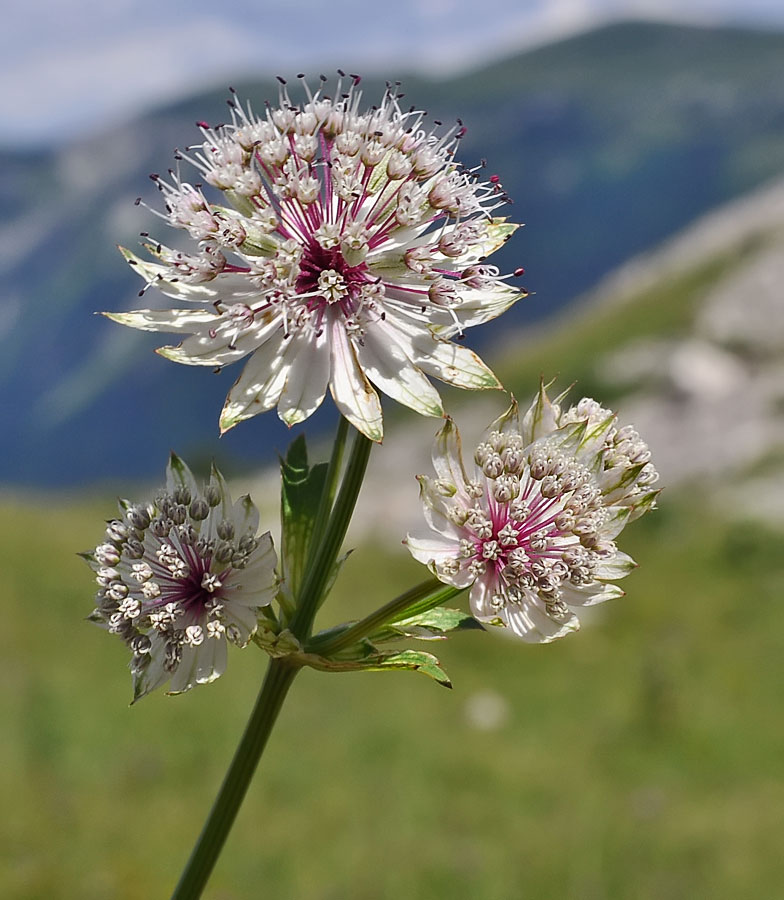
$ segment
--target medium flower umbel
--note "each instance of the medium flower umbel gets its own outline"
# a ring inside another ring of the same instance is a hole
[[[464,472],[458,431],[449,419],[438,436],[432,456],[437,478],[419,477],[427,522],[440,537],[408,537],[406,542],[414,558],[426,564],[442,582],[462,588],[470,586],[470,605],[474,617],[485,623],[507,627],[516,635],[530,642],[549,642],[580,627],[572,608],[590,605],[624,595],[612,581],[628,574],[636,563],[616,547],[614,540],[626,524],[653,507],[657,491],[651,486],[658,480],[647,446],[631,426],[618,427],[616,416],[587,397],[568,409],[561,409],[562,395],[551,403],[543,386],[520,424],[515,403],[491,428],[474,453],[476,467],[472,479]]]
[[[257,536],[259,514],[247,495],[233,504],[220,473],[214,468],[209,483],[200,491],[188,467],[173,454],[167,469],[166,489],[151,503],[136,506],[121,500],[121,518],[109,522],[104,542],[85,555],[100,585],[96,608],[90,618],[123,638],[133,653],[131,664],[135,701],[171,678],[169,693],[179,693],[219,677],[225,669],[228,641],[244,647],[256,629],[258,610],[272,601],[276,588],[276,558],[269,533]]]
[[[485,261],[518,227],[490,215],[506,199],[495,176],[485,183],[453,160],[462,126],[441,136],[423,127],[424,113],[402,110],[396,90],[390,86],[378,106],[361,112],[357,76],[347,86],[339,79],[332,99],[321,88],[300,105],[293,104],[283,86],[279,106],[261,116],[232,99],[232,123],[212,128],[199,122],[204,142],[177,156],[193,165],[206,186],[184,180],[178,168],[167,180],[153,175],[166,203],[165,220],[198,242],[198,249],[186,253],[154,242],[145,245],[154,263],[123,251],[140,276],[169,296],[197,304],[190,308],[109,314],[116,321],[139,329],[192,335],[177,346],[161,347],[159,353],[181,364],[221,366],[251,355],[228,397],[220,419],[222,431],[275,405],[282,420],[292,426],[317,410],[329,388],[341,413],[371,440],[383,435],[380,400],[372,385],[423,415],[443,416],[440,397],[427,375],[469,389],[500,387],[494,375],[474,353],[449,339],[502,313],[525,293],[511,286]],[[208,198],[209,187],[224,193],[224,206]]]

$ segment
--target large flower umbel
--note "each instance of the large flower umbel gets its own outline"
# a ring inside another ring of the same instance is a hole
[[[282,86],[279,106],[261,116],[232,99],[232,123],[211,128],[199,122],[204,142],[177,156],[193,165],[205,183],[224,194],[223,206],[208,200],[208,187],[183,180],[178,167],[168,180],[152,175],[165,199],[167,223],[188,233],[200,246],[189,254],[152,241],[145,245],[154,263],[122,251],[146,282],[169,296],[195,304],[189,308],[108,314],[117,322],[141,329],[191,335],[179,345],[159,348],[166,358],[185,364],[220,366],[251,356],[229,394],[219,422],[223,431],[275,405],[287,425],[299,423],[319,408],[328,387],[340,412],[371,440],[383,438],[381,405],[372,385],[423,415],[443,416],[440,397],[427,375],[470,390],[500,387],[494,375],[472,351],[449,340],[465,329],[498,316],[525,293],[511,286],[485,260],[518,227],[490,214],[506,200],[495,176],[485,183],[454,160],[462,125],[441,136],[423,127],[423,112],[402,111],[396,90],[390,86],[378,106],[362,113],[355,75],[347,86],[340,79],[331,98],[323,87],[296,106]]]
[[[98,581],[97,607],[89,618],[122,637],[131,650],[135,701],[170,679],[169,693],[179,693],[219,677],[225,669],[228,642],[244,647],[256,629],[258,610],[272,601],[276,588],[276,558],[269,532],[257,537],[259,514],[247,495],[233,504],[220,473],[214,469],[206,486],[201,491],[187,466],[173,454],[167,469],[166,489],[149,504],[135,505],[120,501],[121,517],[108,523],[104,542],[85,555]]]
[[[505,627],[528,642],[550,642],[580,627],[572,608],[586,606],[624,595],[613,581],[627,575],[637,564],[616,546],[615,539],[626,524],[653,507],[658,491],[652,487],[658,479],[647,446],[631,426],[619,427],[615,414],[588,398],[565,410],[561,405],[564,394],[551,403],[543,386],[520,424],[515,403],[490,429],[475,451],[475,471],[471,479],[464,470],[458,431],[449,419],[437,437],[433,457],[437,478],[419,477],[427,521],[438,537],[408,537],[406,542],[414,557],[427,565],[440,580],[460,588],[470,587],[471,613],[481,622]]]

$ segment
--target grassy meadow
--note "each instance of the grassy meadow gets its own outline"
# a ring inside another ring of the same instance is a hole
[[[780,712],[784,625],[782,536],[757,524],[723,521],[704,496],[665,496],[660,510],[624,533],[623,545],[642,565],[626,580],[627,598],[599,609],[580,633],[548,647],[522,646],[494,635],[471,632],[435,647],[456,686],[451,692],[413,673],[333,675],[305,671],[297,680],[206,896],[218,900],[270,897],[288,900],[337,900],[555,898],[710,898],[773,897],[784,880],[780,838],[784,828],[784,720]],[[261,651],[234,652],[225,678],[178,698],[153,695],[131,709],[125,647],[82,619],[91,608],[91,574],[73,552],[96,543],[111,502],[48,507],[5,502],[0,518],[3,594],[0,778],[5,814],[0,821],[0,896],[11,898],[145,899],[168,896],[212,800],[252,702],[265,662]],[[414,563],[383,547],[355,552],[325,610],[336,621],[366,611],[422,574]]]

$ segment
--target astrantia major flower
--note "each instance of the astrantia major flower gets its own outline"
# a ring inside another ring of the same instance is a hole
[[[199,122],[204,142],[177,156],[197,169],[197,181],[189,183],[176,170],[168,180],[152,175],[164,197],[167,223],[188,233],[199,245],[190,253],[148,242],[152,263],[124,250],[127,260],[146,281],[169,296],[195,304],[189,308],[109,314],[116,321],[139,329],[191,335],[179,345],[159,348],[163,356],[184,364],[220,366],[251,356],[229,394],[220,421],[222,430],[277,405],[280,418],[289,425],[301,422],[319,408],[328,387],[340,412],[371,440],[382,439],[381,403],[373,386],[423,415],[443,416],[440,397],[427,375],[467,389],[500,387],[494,375],[474,353],[449,339],[469,328],[498,316],[525,293],[509,285],[485,259],[518,227],[490,215],[506,199],[495,177],[484,183],[454,160],[462,125],[441,136],[423,127],[423,112],[401,110],[399,94],[390,86],[378,106],[361,112],[357,76],[352,76],[347,91],[340,79],[331,98],[323,86],[300,105],[292,103],[283,85],[279,105],[261,116],[232,99],[232,123],[211,128]],[[208,198],[210,187],[224,194],[223,206]]]
[[[437,478],[419,477],[427,524],[439,535],[405,540],[414,558],[426,564],[441,581],[462,588],[470,587],[469,602],[473,616],[485,623],[503,626],[528,642],[550,642],[580,627],[574,609],[624,595],[613,581],[628,574],[636,563],[616,546],[615,539],[626,524],[653,507],[657,491],[653,486],[658,478],[647,447],[632,426],[619,427],[615,414],[586,397],[575,406],[562,409],[563,395],[551,403],[543,385],[521,424],[515,403],[490,429],[476,449],[474,474],[469,478],[463,466],[459,434],[449,419],[437,438],[432,456]]]
[[[276,593],[276,558],[269,533],[258,536],[259,513],[247,495],[233,504],[222,476],[215,468],[207,485],[201,490],[187,466],[173,454],[167,469],[166,488],[150,503],[135,505],[120,501],[121,517],[108,523],[105,540],[85,556],[98,581],[97,606],[89,618],[124,639],[133,654],[131,662],[135,701],[171,679],[169,693],[179,693],[219,677],[225,669],[228,642],[244,647],[256,629],[258,609],[270,603]]]

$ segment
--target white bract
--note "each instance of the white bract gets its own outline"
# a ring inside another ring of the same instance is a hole
[[[258,537],[259,513],[247,495],[233,504],[221,474],[215,468],[207,485],[201,491],[187,466],[173,454],[167,469],[166,489],[150,503],[135,506],[121,500],[121,518],[109,522],[104,542],[85,556],[98,581],[97,606],[89,618],[122,638],[131,650],[135,701],[171,679],[169,693],[175,694],[218,678],[225,669],[228,641],[243,648],[256,630],[258,610],[270,603],[276,594],[275,554],[269,532]]]
[[[528,642],[550,642],[580,627],[574,609],[624,595],[613,582],[629,573],[637,564],[614,544],[623,527],[655,505],[657,476],[647,446],[631,426],[619,427],[615,414],[586,397],[575,406],[562,409],[563,394],[551,403],[543,386],[520,423],[516,403],[492,426],[476,449],[474,475],[469,479],[463,467],[459,434],[449,419],[437,438],[432,456],[437,478],[419,477],[427,524],[438,536],[406,537],[410,552],[442,581],[460,588],[469,588],[471,613],[481,622],[505,627]]]
[[[184,364],[220,366],[251,356],[229,394],[220,419],[222,431],[273,406],[289,426],[303,421],[319,407],[328,387],[340,412],[371,440],[383,438],[381,404],[373,386],[423,415],[443,416],[442,402],[427,375],[467,389],[500,388],[495,376],[473,352],[449,339],[502,313],[526,292],[510,286],[486,260],[518,227],[490,215],[506,198],[495,177],[484,183],[453,160],[462,127],[440,136],[423,128],[423,112],[401,110],[396,89],[389,87],[378,107],[361,112],[358,79],[353,76],[347,91],[339,80],[332,99],[321,89],[297,106],[282,87],[279,106],[260,116],[232,99],[232,123],[212,128],[200,122],[204,142],[177,156],[193,165],[207,186],[183,180],[178,168],[167,181],[153,175],[167,206],[163,218],[199,243],[190,254],[156,243],[145,244],[153,263],[124,250],[126,259],[147,282],[169,296],[193,304],[188,308],[107,314],[116,321],[139,329],[191,335],[178,345],[159,348],[161,355]],[[208,200],[208,185],[223,193],[225,206]]]

